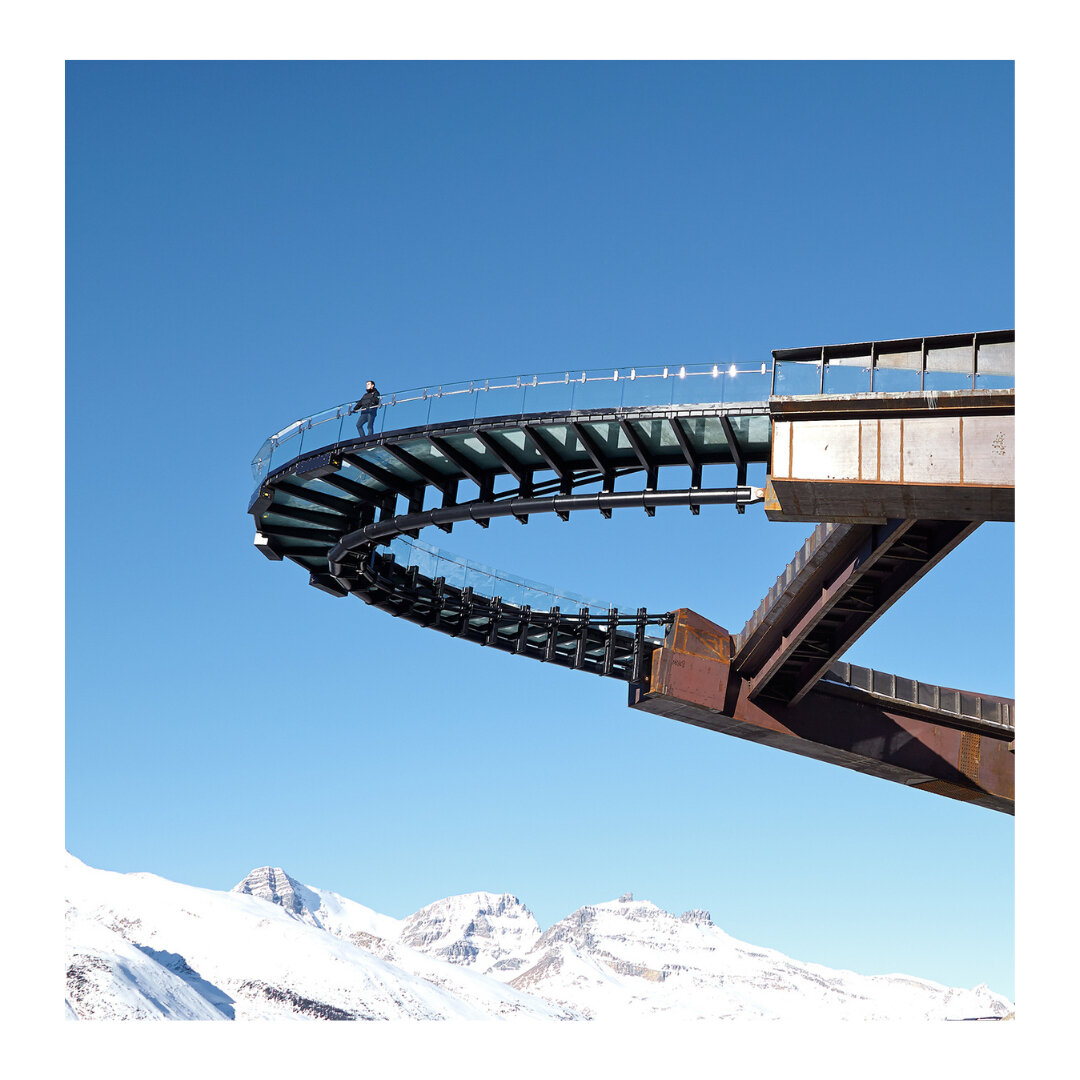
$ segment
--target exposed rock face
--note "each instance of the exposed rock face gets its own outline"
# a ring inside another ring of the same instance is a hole
[[[304,921],[322,928],[322,924],[315,913],[321,905],[318,895],[294,879],[280,868],[265,866],[251,871],[232,891],[262,898],[278,905]]]
[[[403,920],[393,919],[330,891],[304,886],[277,867],[258,867],[229,892],[195,889],[146,874],[127,875],[96,871],[70,858],[67,866],[68,1016],[72,1019],[434,1019],[498,1017],[567,1019],[666,1016],[674,1018],[927,1019],[1013,1016],[1013,1004],[985,986],[959,990],[904,975],[866,976],[793,960],[775,951],[739,943],[713,924],[708,911],[690,910],[677,917],[628,893],[611,902],[583,907],[542,932],[531,912],[512,894],[473,893],[439,900]]]
[[[150,874],[120,874],[92,869],[69,856],[65,868],[67,968],[66,1016],[73,1020],[100,1019],[324,1020],[540,1018],[577,1019],[581,1015],[518,991],[499,981],[384,940],[396,936],[401,923],[327,891],[304,887],[277,868],[260,868],[229,892],[184,886]],[[388,961],[351,937],[393,954]],[[323,917],[334,929],[316,925]]]
[[[679,921],[684,923],[701,924],[710,926],[714,925],[709,912],[702,909],[693,909],[685,912],[679,916]]]
[[[429,905],[404,920],[399,939],[402,945],[451,962],[473,967],[482,972],[514,972],[540,936],[540,928],[531,912],[514,895],[480,892],[447,898]]]

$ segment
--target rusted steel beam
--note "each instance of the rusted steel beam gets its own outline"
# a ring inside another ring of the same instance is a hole
[[[1015,811],[1013,729],[1003,730],[1000,736],[957,726],[956,718],[948,713],[906,707],[904,701],[885,701],[851,687],[834,687],[822,681],[796,705],[751,700],[749,683],[733,668],[734,641],[725,629],[684,608],[677,612],[664,646],[654,651],[647,681],[630,686],[630,707],[703,727],[1006,813]]]
[[[776,697],[794,706],[815,686],[829,668],[885,611],[976,528],[979,522],[893,520],[880,525],[842,525],[816,530],[736,640],[735,666],[748,683],[751,698]]]

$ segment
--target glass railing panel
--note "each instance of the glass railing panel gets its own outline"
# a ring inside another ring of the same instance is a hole
[[[614,370],[593,372],[570,372],[570,386],[571,394],[569,408],[576,410],[586,410],[600,408],[618,408],[620,391],[618,374]]]
[[[1015,376],[1011,375],[1003,375],[985,374],[977,371],[976,378],[976,389],[1010,389],[1015,387]]]
[[[877,366],[873,373],[873,391],[880,393],[897,393],[919,391],[921,384],[921,372],[917,369],[893,368]]]
[[[811,361],[776,361],[775,366],[774,393],[780,396],[795,396],[819,394],[822,374],[820,363]]]
[[[435,559],[435,576],[443,577],[447,586],[463,589],[466,584],[466,566],[458,559],[441,554]]]
[[[526,414],[544,414],[564,411],[570,408],[571,392],[569,372],[549,372],[542,374],[536,374],[523,378],[522,402],[521,411]]]
[[[869,353],[866,357],[847,357],[830,359],[826,361],[824,369],[823,392],[828,395],[841,395],[871,392],[871,373]]]
[[[672,404],[687,405],[710,403],[718,403],[722,400],[725,377],[723,368],[718,365],[681,365],[669,371],[672,385],[670,397]]]
[[[979,343],[976,360],[977,372],[989,375],[1015,375],[1015,342]]]
[[[458,382],[431,388],[429,402],[428,423],[435,424],[471,419],[476,415],[477,405],[476,383],[472,382]]]
[[[755,368],[751,367],[745,370],[738,367],[733,375],[730,368],[724,376],[721,402],[731,404],[745,402],[767,401],[771,391],[772,375],[766,366],[763,364]]]
[[[933,371],[927,370],[924,377],[924,389],[936,392],[971,389],[973,382],[970,366],[966,372]],[[968,357],[970,365],[970,349]]]
[[[495,377],[483,380],[483,386],[477,382],[477,398],[474,417],[519,416],[524,409],[525,377],[519,375]]]
[[[348,406],[341,407],[315,414],[303,423],[300,435],[300,443],[296,454],[300,456],[333,446],[341,440],[343,418]]]
[[[521,582],[505,574],[500,574],[493,582],[493,591],[487,595],[499,596],[504,605],[513,605],[519,607],[523,605],[523,594],[524,590]]]
[[[425,390],[412,390],[383,397],[382,403],[377,411],[375,428],[376,434],[427,425],[431,402]]]
[[[666,405],[671,404],[674,385],[672,370],[678,370],[662,366],[650,366],[648,367],[630,367],[628,375],[624,376],[624,371],[620,368],[619,391],[619,406],[628,408]]]
[[[929,348],[927,352],[926,367],[927,372],[944,373],[964,373],[971,374],[973,356],[971,343],[946,347]]]
[[[922,370],[922,353],[921,346],[916,340],[902,345],[884,345],[880,347],[875,357],[875,366],[877,373],[886,370],[901,370],[918,373]]]
[[[268,474],[274,444],[271,439],[266,439],[251,462],[252,473],[256,486],[260,486]]]
[[[972,368],[973,352],[970,344],[927,349],[926,368],[924,379],[924,389],[937,392],[954,390],[971,389],[973,385],[973,372]]]
[[[384,410],[380,407],[376,409],[372,418],[371,431],[368,430],[368,418],[360,416],[362,411],[348,412],[343,416],[341,426],[341,441],[351,441],[356,438],[362,438],[379,432],[381,418]],[[352,405],[347,408],[351,409]]]
[[[517,576],[468,558],[462,557],[414,540],[398,537],[389,546],[398,566],[404,569],[415,565],[421,574],[429,578],[443,577],[447,585],[461,589],[467,587],[486,597],[500,597],[504,604],[528,606],[537,611],[545,611],[557,605],[564,614],[578,614],[584,606],[595,618],[606,616],[611,604],[607,601],[558,589],[548,584]],[[628,607],[619,610],[630,612]]]
[[[301,429],[304,421],[297,421],[271,438],[274,444],[269,463],[269,470],[273,471],[296,459],[300,451],[301,443]]]
[[[979,345],[976,360],[976,387],[984,389],[1003,389],[1015,387],[1015,342],[1000,342]]]

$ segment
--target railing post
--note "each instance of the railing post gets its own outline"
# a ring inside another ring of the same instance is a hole
[[[646,616],[646,608],[637,609],[631,676],[631,681],[638,684],[642,679],[644,663]]]
[[[502,602],[501,597],[495,596],[491,603],[491,620],[486,644],[491,645],[497,644],[498,632],[502,609]]]
[[[549,611],[548,633],[543,660],[548,663],[553,660],[555,656],[559,621],[560,615],[560,607],[554,606]]]
[[[515,651],[519,654],[525,653],[528,645],[528,636],[530,627],[531,615],[531,606],[525,605],[520,608],[520,620]]]
[[[584,664],[586,647],[590,616],[588,608],[584,607],[579,610],[579,625],[573,667],[579,670]]]
[[[469,622],[471,615],[473,604],[473,592],[472,587],[467,586],[462,589],[461,594],[460,622],[451,636],[459,636],[469,629]]]
[[[609,675],[613,672],[617,628],[618,608],[609,608],[603,665],[603,675]]]

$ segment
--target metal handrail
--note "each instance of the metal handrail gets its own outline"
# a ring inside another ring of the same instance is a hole
[[[767,377],[769,368],[766,363],[752,365],[731,363],[724,365],[720,363],[616,367],[593,369],[570,369],[562,371],[466,380],[460,382],[435,384],[382,393],[380,403],[375,410],[382,422],[381,431],[395,430],[384,421],[389,411],[401,406],[464,395],[477,395],[478,403],[471,418],[505,413],[478,412],[480,396],[493,392],[516,391],[527,393],[545,387],[562,386],[571,389],[571,403],[576,387],[592,383],[631,384],[657,380],[669,387],[666,393],[657,386],[654,392],[642,395],[650,399],[633,403],[642,405],[663,403],[662,398],[675,396],[674,387],[688,379],[709,378],[723,383],[718,392],[707,396],[721,400],[729,380],[748,375]],[[256,480],[260,481],[276,448],[322,424],[339,421],[358,413],[356,398],[318,413],[295,420],[267,438],[251,463]],[[767,398],[769,387],[763,381],[761,399]]]

